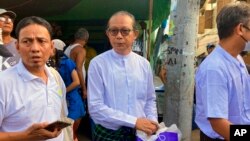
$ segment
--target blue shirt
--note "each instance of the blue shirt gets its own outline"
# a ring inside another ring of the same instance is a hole
[[[128,55],[124,56],[117,54],[114,50],[110,50],[94,58],[90,63],[88,74],[88,98],[89,112],[91,116],[96,124],[100,124],[106,128],[115,130],[121,127],[121,126],[134,127],[136,122],[137,118],[144,117],[152,120],[157,121],[156,97],[153,82],[152,70],[151,70],[149,62],[144,58],[140,56],[133,52],[130,52]]]
[[[232,56],[219,46],[217,46],[214,50],[201,64],[198,69],[196,76],[196,116],[195,120],[200,129],[208,136],[212,138],[223,138],[213,130],[209,121],[208,122],[208,118],[221,118],[229,120],[233,124],[250,124],[250,88],[249,84],[250,80],[244,61],[240,55],[237,56],[237,59]]]
[[[71,59],[64,55],[65,56],[61,57],[59,66],[58,71],[63,79],[64,82],[67,88],[72,82],[73,82],[71,74],[72,74],[72,71],[76,69],[76,67],[75,63]],[[74,89],[76,89],[80,88],[78,87],[76,88]]]

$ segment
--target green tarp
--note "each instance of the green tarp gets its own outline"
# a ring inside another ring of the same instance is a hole
[[[47,17],[48,19],[53,20],[57,20],[61,21],[68,20],[78,20],[76,21],[83,20],[83,21],[90,20],[95,21],[102,20],[106,20],[115,12],[121,10],[125,10],[130,12],[136,16],[134,17],[138,20],[148,20],[149,16],[149,1],[147,0],[81,0],[81,2],[80,2],[69,10],[62,14],[54,16]],[[170,9],[170,1],[172,0],[153,0],[153,21],[152,26],[153,30],[157,28],[161,23],[162,21],[168,17]]]

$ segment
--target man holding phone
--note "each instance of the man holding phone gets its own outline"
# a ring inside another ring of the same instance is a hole
[[[4,71],[0,72],[0,141],[35,141],[39,140],[60,141],[64,141],[63,133],[61,135],[61,130],[58,126],[50,131],[45,129],[48,125],[48,124],[60,119],[62,109],[67,115],[67,109],[65,101],[66,88],[60,76],[56,77],[52,69],[50,69],[45,65],[53,50],[53,45],[51,40],[52,32],[51,25],[45,20],[39,17],[31,16],[33,17],[27,17],[23,19],[17,24],[16,31],[17,40],[16,47],[21,57],[21,59],[18,64]]]

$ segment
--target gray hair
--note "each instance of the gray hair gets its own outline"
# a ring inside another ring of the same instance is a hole
[[[88,41],[89,37],[89,35],[88,31],[84,28],[79,28],[74,35],[74,39],[76,40],[77,39]]]
[[[247,25],[250,19],[250,5],[245,2],[241,2],[237,1],[239,2],[230,3],[223,7],[217,16],[216,21],[217,23],[218,35],[220,39],[226,38],[231,36],[235,27],[239,24],[242,23],[243,25]]]
[[[109,28],[109,24],[110,20],[111,19],[115,16],[120,15],[125,15],[129,16],[132,20],[132,25],[134,29],[137,29],[136,22],[134,15],[126,11],[119,11],[115,13],[114,13],[110,18],[108,22],[107,29]]]

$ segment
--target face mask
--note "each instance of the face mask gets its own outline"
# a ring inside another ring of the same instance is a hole
[[[244,51],[250,51],[250,41],[246,42],[245,48]]]

